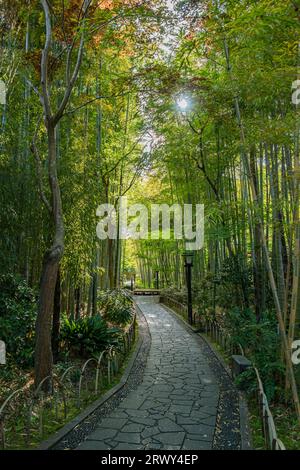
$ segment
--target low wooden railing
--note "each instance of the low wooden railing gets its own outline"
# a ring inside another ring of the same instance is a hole
[[[282,442],[278,437],[273,417],[269,407],[268,401],[264,391],[263,385],[259,374],[258,370],[254,367],[256,373],[258,384],[258,400],[261,417],[262,423],[262,431],[264,436],[266,448],[269,450],[287,450]]]
[[[160,294],[160,290],[156,289],[151,289],[135,288],[132,293],[134,294],[132,295],[150,296],[159,296]]]
[[[176,312],[181,315],[185,318],[187,319],[188,311],[187,312],[187,307],[185,304],[181,303],[180,302],[165,295],[161,295],[160,298],[160,303],[161,303],[172,309]]]

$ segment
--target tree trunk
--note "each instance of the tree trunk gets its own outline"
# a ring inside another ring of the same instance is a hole
[[[80,304],[81,292],[80,287],[77,287],[75,290],[75,316],[76,320],[80,318]]]
[[[109,288],[112,289],[114,288],[114,255],[113,251],[114,249],[114,245],[113,240],[109,239],[108,240],[108,263],[109,261],[108,270],[109,284]]]
[[[48,159],[49,165],[48,169],[52,200],[54,231],[54,240],[52,246],[45,254],[40,284],[39,306],[36,324],[35,366],[35,386],[38,387],[42,380],[52,375],[52,370],[53,360],[51,342],[51,332],[53,316],[54,300],[55,289],[60,261],[63,255],[64,249],[64,226],[62,212],[61,196],[57,174],[56,159],[56,147],[55,128],[50,121],[46,122],[48,139]],[[50,382],[46,380],[43,388],[48,391],[52,390]]]
[[[261,269],[261,248],[260,229],[259,224],[255,221],[253,231],[254,244],[253,261],[253,274],[254,278],[255,300],[255,310],[257,322],[259,322],[261,318],[262,310],[262,299],[261,288],[262,284]],[[254,184],[258,194],[258,187],[257,174],[255,160],[255,148],[252,148],[250,152],[250,165],[254,181]]]
[[[59,259],[54,255],[52,249],[45,255],[41,279],[40,288],[39,309],[36,324],[35,366],[35,384],[37,388],[42,381],[42,380],[52,375],[52,370],[53,360],[51,342],[51,331],[53,314],[54,300],[54,295],[57,277],[59,263]],[[50,380],[45,382],[43,389],[46,391],[51,391],[51,384]]]
[[[60,269],[58,269],[55,289],[54,302],[53,314],[52,331],[52,347],[53,361],[55,364],[58,360],[59,352],[59,342],[60,324],[61,302],[61,282]]]

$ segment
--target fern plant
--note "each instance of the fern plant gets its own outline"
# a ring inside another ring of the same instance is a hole
[[[94,353],[98,353],[104,350],[108,347],[112,345],[118,346],[120,335],[120,330],[116,328],[109,328],[105,320],[99,315],[91,317],[85,317],[77,320],[65,318],[62,324],[61,329],[60,338],[69,353],[75,356],[80,356],[84,357],[93,355]]]
[[[115,325],[124,326],[128,324],[132,320],[133,314],[133,305],[132,301],[123,291],[119,290],[115,290],[111,291],[104,291],[99,294],[98,300],[98,304],[101,314],[106,321]]]

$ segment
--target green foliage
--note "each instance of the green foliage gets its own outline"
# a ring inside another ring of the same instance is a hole
[[[246,297],[249,301],[253,292],[252,287],[253,284],[252,279],[252,266],[244,260],[242,255],[228,256],[223,262],[218,277],[218,287],[217,291],[218,295],[218,304],[223,307],[229,308],[234,305],[243,305],[243,301]]]
[[[100,292],[98,299],[98,305],[102,316],[110,323],[115,325],[124,326],[129,323],[132,319],[133,315],[133,306],[132,301],[123,291],[119,290],[115,290],[111,291],[104,291]]]
[[[279,384],[283,381],[285,369],[280,357],[280,339],[278,333],[276,320],[271,312],[264,312],[261,321],[258,323],[254,314],[251,309],[240,310],[236,308],[229,311],[225,318],[225,324],[229,331],[233,340],[236,345],[240,344],[243,348],[246,356],[252,361],[259,371],[268,400],[273,400],[278,397],[280,390]],[[253,369],[244,372],[238,380],[239,383],[250,392],[257,389],[257,380],[255,375],[255,371]]]
[[[85,317],[75,320],[71,318],[64,318],[61,327],[60,339],[63,343],[65,350],[70,354],[76,356],[87,357],[100,352],[112,345],[118,345],[120,333],[120,330],[115,328],[109,328],[105,320],[99,315],[91,317]]]
[[[174,287],[169,287],[161,290],[162,295],[164,295],[173,299],[180,303],[185,304],[187,303],[187,293],[186,289],[179,290]]]
[[[25,367],[33,365],[34,340],[34,333],[36,317],[36,302],[33,290],[29,288],[26,282],[20,278],[10,274],[0,276],[0,337],[6,344],[8,356],[19,366]]]
[[[212,310],[214,305],[219,307],[223,310],[226,311],[237,306],[241,308],[245,308],[245,297],[250,303],[253,299],[252,276],[252,272],[251,265],[244,262],[241,256],[234,256],[227,258],[223,261],[219,271],[216,275],[208,271],[194,286],[194,294],[195,303],[199,309],[205,314],[212,315]]]
[[[194,286],[194,297],[193,295],[194,303],[203,317],[207,317],[211,318],[213,313],[214,287],[214,277],[212,273],[208,273],[200,279]]]

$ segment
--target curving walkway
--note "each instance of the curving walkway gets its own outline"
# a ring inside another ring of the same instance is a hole
[[[196,335],[186,330],[179,320],[160,305],[155,303],[150,299],[140,298],[136,300],[148,323],[151,335],[151,347],[144,374],[142,383],[123,400],[116,409],[98,423],[96,430],[88,436],[78,449],[83,450],[92,449],[96,450],[113,449],[117,450],[146,449],[165,449],[172,450],[183,449],[192,450],[211,449],[213,445],[220,392],[219,384],[214,372],[208,363],[206,355],[202,349]]]

